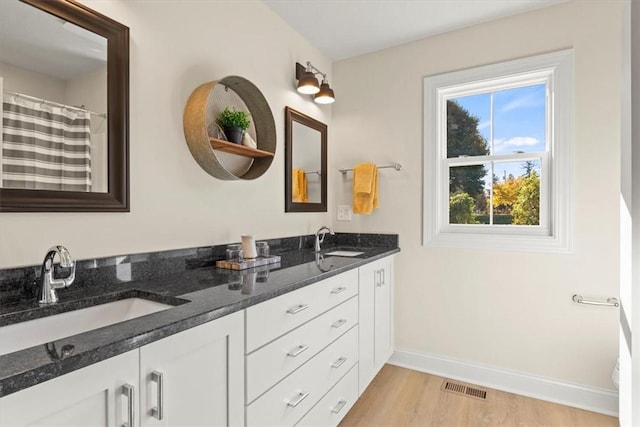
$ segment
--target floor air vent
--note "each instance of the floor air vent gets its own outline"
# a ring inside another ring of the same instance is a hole
[[[466,396],[482,400],[486,400],[487,392],[483,390],[462,384],[454,382],[450,380],[445,380],[441,388],[444,391]]]

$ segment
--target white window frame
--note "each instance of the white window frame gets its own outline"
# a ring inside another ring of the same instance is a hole
[[[424,78],[424,122],[423,233],[424,246],[522,251],[571,253],[573,237],[572,167],[571,162],[573,147],[573,49],[428,77]],[[547,93],[547,131],[545,152],[464,157],[447,159],[447,119],[446,106],[447,100],[472,95],[532,85],[546,83]],[[474,165],[500,160],[512,161],[538,159],[542,164],[540,220],[540,226],[449,224],[449,166]]]

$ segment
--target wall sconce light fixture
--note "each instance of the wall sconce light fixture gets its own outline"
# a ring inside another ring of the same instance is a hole
[[[308,61],[306,67],[296,62],[296,79],[298,80],[297,91],[304,94],[314,94],[314,102],[321,104],[329,104],[335,101],[334,91],[329,86],[325,73],[323,73],[315,67]],[[322,75],[322,82],[320,85],[315,75]]]

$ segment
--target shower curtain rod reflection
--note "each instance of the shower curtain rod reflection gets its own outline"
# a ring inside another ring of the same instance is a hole
[[[39,102],[46,105],[55,106],[65,108],[70,110],[74,110],[87,112],[93,115],[106,119],[108,114],[104,113],[100,113],[92,111],[86,109],[82,106],[79,107],[75,106],[71,106],[40,98],[12,91],[4,90],[3,92],[18,98],[21,98]]]

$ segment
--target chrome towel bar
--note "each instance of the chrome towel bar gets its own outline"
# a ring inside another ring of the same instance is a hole
[[[402,165],[398,163],[395,163],[391,165],[387,165],[377,166],[378,169],[394,168],[396,171],[400,171],[402,169]],[[343,169],[338,169],[338,171],[344,175],[349,171],[353,171],[353,168],[345,168]]]
[[[585,300],[582,296],[578,294],[574,294],[572,298],[573,301],[579,304],[595,305],[600,306],[606,306],[619,307],[619,302],[616,298],[612,297],[607,299],[606,302],[595,301],[589,300]]]

